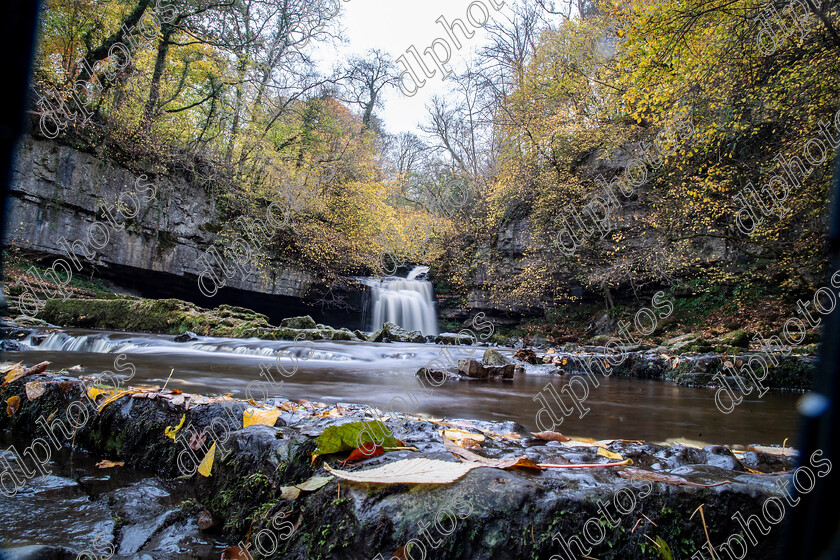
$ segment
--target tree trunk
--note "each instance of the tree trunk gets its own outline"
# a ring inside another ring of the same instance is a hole
[[[154,120],[160,96],[160,83],[165,67],[170,43],[169,41],[175,30],[174,26],[168,24],[164,24],[161,30],[163,34],[159,42],[155,65],[151,82],[149,97],[144,110],[144,130],[148,133]]]

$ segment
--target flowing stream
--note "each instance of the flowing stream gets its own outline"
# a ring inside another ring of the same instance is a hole
[[[288,376],[275,375],[276,396],[314,401],[370,404],[386,412],[394,410],[433,417],[464,418],[517,422],[536,432],[535,415],[541,405],[532,399],[550,382],[559,390],[569,379],[549,373],[550,366],[530,366],[511,381],[449,381],[437,388],[421,387],[414,373],[433,359],[451,363],[470,357],[480,358],[484,348],[401,343],[371,343],[332,341],[302,342],[200,337],[194,342],[176,343],[173,336],[68,329],[48,334],[39,334],[20,341],[33,347],[29,352],[7,352],[3,359],[33,363],[48,360],[57,368],[81,365],[83,370],[70,370],[76,374],[95,374],[106,370],[115,371],[114,360],[122,353],[137,372],[128,384],[164,385],[173,371],[168,387],[201,394],[229,394],[244,398],[250,382],[261,381],[259,364],[269,364],[278,358]],[[719,444],[781,444],[786,437],[793,441],[796,435],[796,393],[770,392],[760,399],[751,394],[728,415],[716,409],[713,389],[679,387],[669,382],[613,377],[602,379],[599,388],[592,388],[584,406],[590,409],[582,419],[578,413],[565,418],[557,430],[569,435],[598,438],[642,439],[652,441],[681,438]],[[511,349],[499,349],[510,358]]]

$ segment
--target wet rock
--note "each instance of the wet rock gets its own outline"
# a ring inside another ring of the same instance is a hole
[[[150,496],[146,505],[137,502],[147,481],[113,501],[119,512],[136,508],[132,522],[146,529],[134,540],[152,534],[133,557],[180,558],[174,550],[189,550],[197,513],[204,508],[224,521],[225,536],[232,544],[270,528],[277,515],[286,515],[297,528],[287,539],[279,557],[295,560],[310,558],[358,559],[360,550],[382,551],[386,557],[422,533],[418,527],[432,525],[441,511],[459,508],[447,515],[458,518],[457,527],[434,552],[442,560],[469,558],[478,560],[544,558],[562,553],[552,534],[576,535],[588,518],[600,518],[597,500],[610,499],[622,487],[636,492],[639,510],[645,511],[656,525],[656,532],[671,545],[675,558],[689,558],[705,538],[703,524],[685,522],[686,515],[705,503],[705,523],[724,536],[741,530],[732,513],[759,511],[779,475],[757,476],[743,472],[725,447],[696,448],[616,441],[607,445],[610,451],[634,460],[633,468],[649,472],[657,464],[660,473],[702,484],[732,483],[699,490],[691,486],[657,482],[636,484],[621,475],[620,469],[554,469],[531,473],[478,467],[449,485],[369,485],[341,482],[339,499],[337,479],[293,502],[281,498],[280,487],[327,474],[323,463],[335,465],[347,455],[338,453],[313,462],[314,437],[327,426],[370,418],[363,407],[348,407],[350,413],[340,418],[302,416],[283,427],[254,426],[235,430],[224,439],[225,454],[218,450],[211,477],[194,476],[191,483],[200,506],[184,520],[173,515],[156,524],[152,521],[172,510],[167,500],[180,497],[165,488]],[[170,410],[156,400],[123,398],[105,408],[95,421],[78,430],[74,441],[80,448],[116,454],[129,465],[144,462],[163,472],[178,473],[173,467],[179,447],[163,436],[164,427],[177,424],[184,411]],[[487,439],[479,453],[489,458],[511,458],[525,454],[533,461],[558,464],[608,462],[593,445],[582,442],[578,446],[531,445],[531,438]],[[384,422],[396,437],[417,448],[420,452],[398,451],[366,460],[362,466],[347,465],[348,470],[366,469],[412,456],[454,461],[440,439],[438,423],[403,417],[403,425],[390,416]],[[75,394],[66,394],[52,383],[43,397],[26,403],[14,417],[0,417],[0,427],[22,434],[35,433],[34,418],[78,399],[81,388],[74,382]],[[588,555],[609,560],[639,557],[639,535],[631,533],[639,516],[633,514],[620,519],[621,529],[613,532],[610,539],[592,549]],[[219,404],[198,406],[186,412],[186,427],[206,425],[210,411],[220,412]],[[779,545],[780,533],[774,531],[751,549],[754,558],[769,558]],[[523,431],[512,423],[471,421],[472,427],[500,434]],[[0,399],[24,392],[23,383],[17,381],[0,390]],[[234,400],[238,410],[248,404]],[[464,419],[447,419],[463,426]],[[643,498],[638,488],[648,490]]]
[[[490,366],[503,366],[508,364],[508,362],[498,351],[491,348],[489,348],[483,353],[482,361],[485,365]]]
[[[199,515],[197,522],[198,528],[203,531],[207,531],[218,527],[222,524],[222,520],[215,516],[209,511],[205,509]]]
[[[27,345],[14,340],[3,340],[0,344],[0,351],[7,351],[11,352],[22,351],[26,351],[30,349]]]
[[[180,343],[192,342],[198,340],[198,336],[194,333],[190,331],[186,331],[186,332],[182,334],[175,337],[174,340],[175,342]]]
[[[473,345],[476,341],[472,336],[459,333],[441,333],[434,338],[434,342],[438,344],[449,345]]]
[[[699,338],[697,334],[691,333],[690,333],[666,340],[661,345],[668,350],[674,352],[679,352],[687,348]]]
[[[450,379],[458,379],[457,375],[447,371],[436,370],[423,367],[416,372],[415,376],[425,381],[433,383],[437,386],[445,380]]]
[[[497,377],[504,379],[512,379],[515,372],[515,364],[508,364],[501,366],[486,366],[477,360],[473,359],[467,359],[465,360],[459,360],[458,368],[459,374],[465,377],[477,379],[484,379]]]
[[[783,457],[752,451],[748,451],[739,455],[741,463],[746,467],[766,473],[774,473],[789,470],[795,467],[797,459],[796,457]]]
[[[359,341],[367,341],[369,336],[365,333],[359,330],[354,330],[353,332]]]
[[[158,480],[151,479],[136,483],[109,493],[105,497],[114,513],[123,520],[124,525],[119,534],[119,554],[133,554],[137,552],[160,530],[167,525],[178,512],[166,507],[162,502],[171,495],[161,487],[162,483]]]
[[[76,560],[77,553],[63,547],[37,545],[26,546],[11,548],[0,549],[0,555],[7,560]]]
[[[488,377],[489,373],[487,369],[477,360],[473,359],[467,359],[458,361],[458,373],[465,377],[477,379],[484,379]]]
[[[307,315],[307,316],[288,318],[282,320],[281,325],[283,327],[298,329],[313,329],[317,328],[317,324],[313,318]]]
[[[392,323],[384,323],[382,328],[377,331],[368,339],[373,342],[405,342],[422,343],[427,340],[419,331],[408,331],[399,326]]]
[[[522,348],[517,350],[513,357],[517,359],[533,365],[540,363],[533,349],[527,348]]]

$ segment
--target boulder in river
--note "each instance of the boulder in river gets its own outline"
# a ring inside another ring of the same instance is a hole
[[[401,342],[424,343],[427,338],[418,331],[408,331],[393,323],[384,323],[381,329],[372,334],[369,340],[373,342]]]
[[[315,329],[318,325],[311,316],[307,315],[306,316],[287,318],[282,320],[281,325],[282,327],[298,329]]]
[[[500,366],[493,365],[489,366],[483,364],[477,360],[473,359],[467,359],[465,360],[459,360],[458,366],[459,374],[465,377],[477,379],[497,378],[508,379],[512,379],[515,372],[515,367],[512,363]]]
[[[488,348],[484,353],[482,361],[485,365],[492,366],[503,366],[508,364],[508,362],[496,349]]]
[[[527,348],[522,348],[517,350],[514,356],[517,359],[533,365],[538,364],[538,359],[533,349]]]
[[[423,367],[416,372],[415,376],[421,379],[439,386],[445,379],[457,379],[458,376],[448,371]]]
[[[190,331],[187,331],[175,337],[174,340],[175,342],[180,343],[192,342],[198,340],[198,338],[196,334]]]

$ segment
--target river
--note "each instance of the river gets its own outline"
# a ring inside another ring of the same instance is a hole
[[[560,390],[569,378],[549,373],[550,366],[530,366],[511,381],[447,381],[440,387],[424,392],[413,374],[431,360],[455,363],[460,358],[479,357],[484,348],[454,347],[427,344],[320,341],[310,343],[200,337],[194,342],[176,343],[171,336],[68,329],[50,334],[31,351],[5,353],[4,359],[29,363],[52,361],[51,370],[82,365],[81,376],[114,369],[114,359],[122,352],[137,371],[130,384],[164,385],[173,371],[167,387],[208,395],[232,394],[244,398],[249,383],[260,380],[260,363],[268,364],[279,356],[288,371],[294,371],[293,360],[297,356],[298,370],[285,379],[274,396],[331,403],[358,403],[432,417],[461,418],[519,422],[530,431],[536,431],[535,415],[541,405],[532,399],[550,382]],[[556,429],[567,435],[600,439],[637,439],[663,441],[678,438],[718,444],[781,444],[785,438],[795,439],[797,423],[795,406],[799,394],[769,391],[764,397],[749,396],[729,414],[722,414],[715,405],[713,389],[683,387],[664,381],[613,377],[600,379],[600,387],[592,389],[584,406],[590,410],[582,419],[578,413],[568,417]],[[500,348],[501,353],[510,357],[513,350]]]

